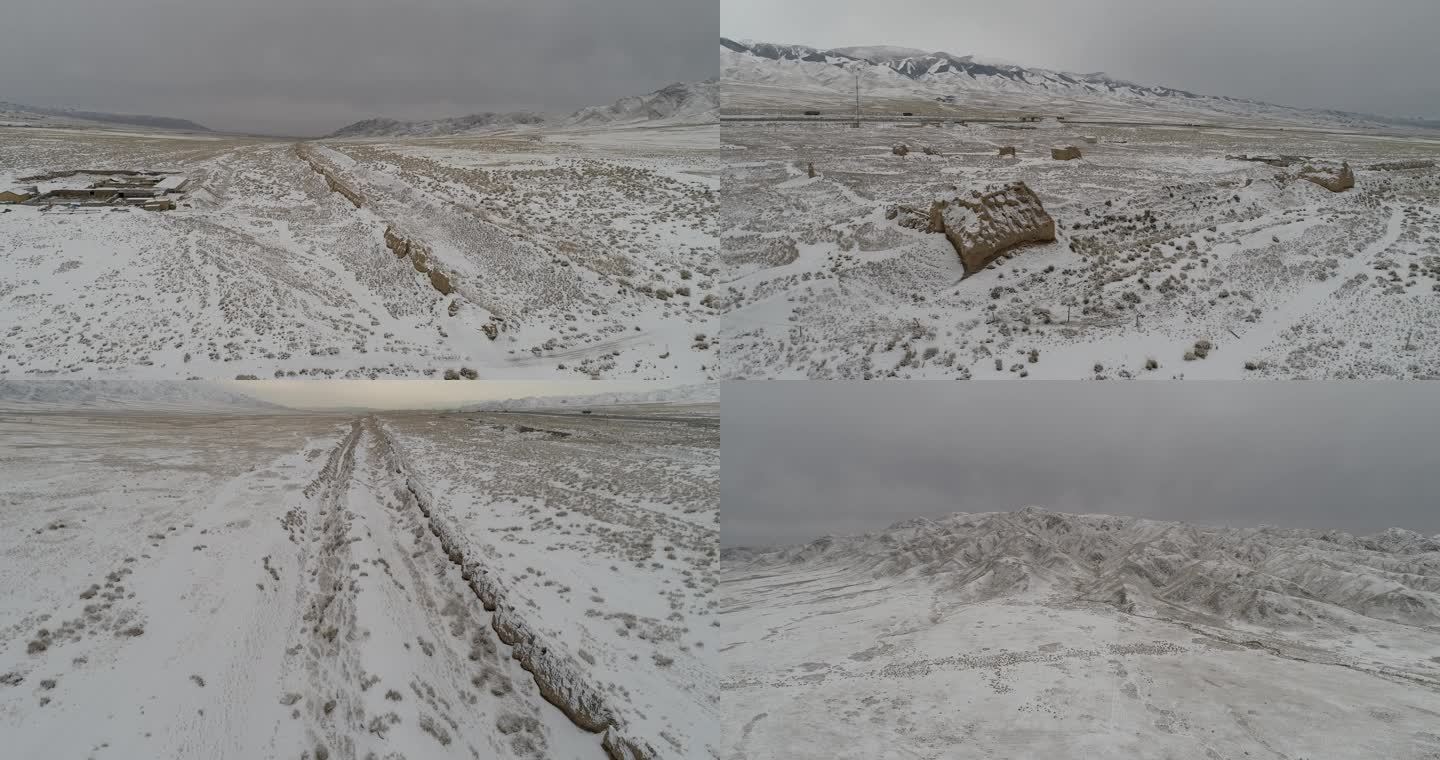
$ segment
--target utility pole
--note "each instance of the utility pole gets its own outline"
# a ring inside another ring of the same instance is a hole
[[[855,89],[856,99],[855,120],[852,126],[857,129],[860,125],[860,107],[859,84],[859,68],[857,67],[852,70],[855,76]]]

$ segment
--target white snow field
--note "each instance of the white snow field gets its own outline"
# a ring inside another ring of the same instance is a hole
[[[722,554],[722,600],[724,759],[867,757],[885,760],[1088,757],[1231,760],[1237,758],[1421,760],[1440,754],[1440,539],[1397,529],[1365,538],[1334,531],[1216,528],[1104,515],[1072,515],[1029,508],[1020,512],[971,514],[905,521],[878,533],[771,550],[726,549]]]
[[[184,196],[172,212],[0,204],[0,374],[165,379],[259,376],[408,377],[469,370],[481,378],[544,378],[702,381],[712,374],[708,298],[717,284],[718,126],[710,125],[627,125],[558,130],[536,129],[450,137],[295,142],[221,136],[80,129],[0,128],[0,192],[37,183],[27,178],[73,169],[177,171],[190,179]]]
[[[672,419],[661,406],[612,414],[450,413],[304,414],[241,404],[222,412],[218,396],[193,411],[140,411],[120,403],[78,412],[32,411],[11,403],[0,413],[0,585],[0,732],[6,757],[405,758],[688,758],[716,755],[719,746],[716,601],[718,421],[715,405]]]

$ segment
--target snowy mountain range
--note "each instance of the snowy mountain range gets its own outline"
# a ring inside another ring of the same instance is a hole
[[[1406,625],[1440,626],[1440,537],[1395,528],[1366,537],[1338,531],[1211,527],[1122,516],[1066,514],[1032,507],[1016,512],[962,513],[939,519],[911,519],[875,533],[852,537],[825,537],[807,544],[774,549],[727,548],[722,557],[734,566],[822,568],[876,578],[912,579],[941,587],[950,601],[982,601],[1038,592],[1076,600],[1107,603],[1129,613],[1213,622],[1255,624],[1280,628],[1322,624],[1342,625],[1355,615]]]
[[[718,83],[715,79],[701,82],[675,83],[643,95],[624,97],[607,106],[587,107],[564,116],[549,116],[526,111],[506,113],[489,112],[454,118],[413,122],[382,118],[370,119],[349,125],[327,136],[331,138],[360,137],[438,136],[480,133],[521,128],[544,127],[558,128],[635,125],[685,125],[714,123],[717,118],[719,102]]]
[[[855,73],[859,74],[862,93],[872,98],[916,98],[976,107],[1017,110],[1043,109],[1044,114],[1117,117],[1213,118],[1225,117],[1283,123],[1342,127],[1378,127],[1398,124],[1379,117],[1331,110],[1302,109],[1231,97],[1202,95],[1170,87],[1145,85],[1111,77],[1102,72],[1080,74],[1024,66],[974,57],[891,46],[873,46],[819,49],[801,45],[741,42],[721,37],[721,79],[725,86],[726,111],[772,110],[785,102],[780,92],[787,90],[805,100],[803,93],[854,96]],[[836,108],[854,102],[836,100]]]
[[[41,126],[96,123],[140,126],[152,128],[202,132],[211,131],[208,127],[185,119],[134,114],[123,114],[62,108],[39,107],[0,101],[0,123]]]
[[[540,125],[545,122],[545,116],[524,111],[504,113],[486,112],[466,116],[426,121],[409,122],[386,118],[373,118],[348,125],[327,136],[332,138],[388,136],[425,136],[461,134]]]

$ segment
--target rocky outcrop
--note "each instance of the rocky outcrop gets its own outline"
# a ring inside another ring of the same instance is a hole
[[[898,204],[887,211],[886,218],[894,221],[901,226],[923,232],[940,232],[944,229],[933,229],[930,209],[924,209],[905,204]]]
[[[1016,148],[1013,146],[1003,146],[999,148],[999,157],[1004,157],[1008,156],[1012,157],[1016,157]]]
[[[437,270],[432,269],[428,274],[432,287],[442,294],[447,295],[452,294],[454,290],[449,278],[443,273]]]
[[[1052,159],[1057,160],[1073,160],[1083,158],[1079,148],[1074,146],[1069,146],[1061,148],[1051,148]]]
[[[639,746],[631,740],[623,737],[612,729],[608,729],[604,734],[601,745],[611,760],[653,760],[656,756],[653,751]]]
[[[394,225],[387,225],[384,234],[385,245],[399,258],[408,258],[416,271],[427,275],[432,287],[443,295],[450,295],[455,291],[449,276],[434,266],[431,261],[431,251],[425,244],[405,237],[395,230]]]
[[[1340,192],[1354,187],[1355,183],[1353,173],[1347,163],[1343,163],[1339,171],[1326,169],[1316,169],[1307,165],[1300,174],[1300,178],[1314,183],[1332,192]]]
[[[387,226],[384,232],[384,240],[388,248],[398,257],[403,258],[407,256],[409,251],[409,241],[395,232],[393,226]]]
[[[983,191],[975,190],[968,195],[934,202],[930,211],[928,230],[945,234],[959,256],[966,277],[979,271],[1005,251],[1020,244],[1055,241],[1055,225],[1038,198],[1023,182],[1015,182]]]

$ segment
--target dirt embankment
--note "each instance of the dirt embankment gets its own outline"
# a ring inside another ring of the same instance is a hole
[[[400,258],[408,258],[416,271],[427,276],[432,287],[444,296],[455,292],[450,276],[435,266],[428,247],[422,242],[405,237],[396,232],[394,223],[387,223],[384,237],[387,247]],[[325,179],[330,190],[343,196],[358,209],[366,204],[365,197],[338,177],[334,170],[315,156],[304,142],[295,145],[295,154]]]
[[[340,194],[348,200],[357,208],[361,208],[365,202],[364,196],[346,184],[337,177],[333,170],[316,158],[305,143],[297,143],[295,147],[295,154],[325,179],[330,190]]]
[[[425,521],[450,560],[462,569],[462,577],[480,600],[484,609],[492,613],[491,626],[503,643],[512,647],[512,657],[532,675],[542,697],[559,709],[576,725],[590,732],[602,734],[601,746],[612,760],[655,760],[660,756],[648,742],[629,735],[624,724],[607,705],[600,689],[584,677],[585,668],[575,659],[539,637],[525,621],[516,605],[507,602],[500,568],[488,567],[476,558],[465,555],[463,541],[436,517],[429,489],[415,478],[403,451],[381,424],[375,428],[391,470],[406,484],[408,500],[425,515]]]

